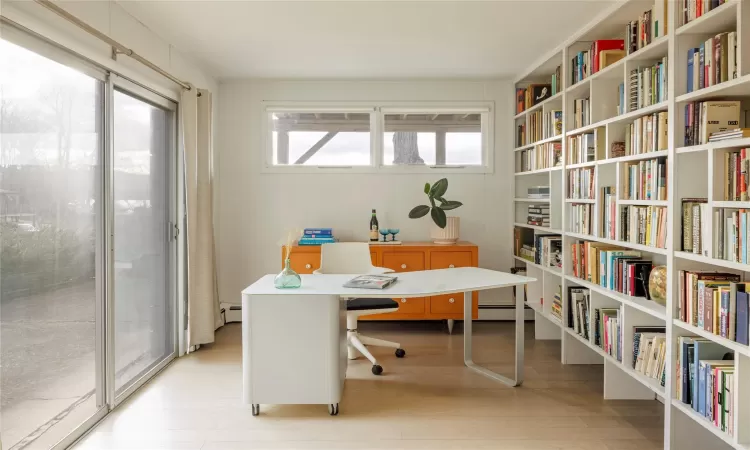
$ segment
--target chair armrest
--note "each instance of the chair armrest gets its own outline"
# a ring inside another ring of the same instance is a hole
[[[313,275],[323,274],[324,273],[319,270],[321,269],[317,269],[312,272]]]

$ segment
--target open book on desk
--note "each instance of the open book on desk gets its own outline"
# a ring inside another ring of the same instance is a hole
[[[351,288],[378,289],[384,289],[397,281],[398,277],[390,275],[361,275],[350,280],[342,286],[344,287]]]

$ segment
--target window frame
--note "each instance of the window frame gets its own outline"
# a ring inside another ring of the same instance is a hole
[[[276,102],[262,101],[260,106],[262,135],[262,173],[389,173],[394,174],[433,173],[477,174],[494,173],[494,102],[488,101],[460,102]],[[273,125],[269,115],[279,112],[301,112],[370,113],[370,164],[365,166],[278,165],[274,164],[273,145]],[[385,114],[450,114],[481,114],[482,165],[387,165],[383,162],[384,152]]]

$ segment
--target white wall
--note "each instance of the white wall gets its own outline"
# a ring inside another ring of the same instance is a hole
[[[217,152],[218,203],[215,207],[218,241],[219,288],[221,302],[240,302],[240,291],[264,274],[278,272],[280,264],[279,242],[288,228],[311,226],[332,227],[341,240],[366,240],[371,208],[377,208],[380,226],[401,228],[400,239],[406,241],[429,240],[429,218],[411,220],[406,216],[411,208],[426,201],[422,190],[424,183],[437,181],[443,174],[346,174],[295,174],[261,173],[264,162],[263,139],[261,131],[262,101],[494,101],[495,107],[494,174],[447,175],[449,186],[447,198],[462,201],[465,205],[452,212],[461,217],[461,238],[479,244],[479,266],[507,271],[511,267],[513,158],[510,148],[511,114],[513,106],[512,83],[508,81],[292,81],[248,80],[222,83],[219,90],[219,118]],[[510,298],[510,290],[482,293],[481,303]]]
[[[151,31],[113,0],[101,1],[60,1],[55,3],[77,17],[179,78],[194,85],[217,92],[217,81],[195,63],[184,57],[173,47],[158,36],[158,30]],[[152,87],[172,94],[173,98],[179,98],[180,87],[170,81],[131,59],[121,55],[116,62],[111,60],[109,47],[33,1],[23,0],[0,0],[0,14],[74,51]]]

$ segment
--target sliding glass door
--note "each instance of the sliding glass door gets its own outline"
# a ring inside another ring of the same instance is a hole
[[[176,239],[177,183],[176,104],[144,88],[93,65],[68,52],[17,29],[3,26],[0,54],[0,448],[14,450],[65,448],[176,356]]]
[[[114,126],[113,139],[114,251],[114,347],[115,391],[118,396],[167,358],[173,355],[175,350],[174,332],[173,271],[171,267],[172,240],[169,234],[172,208],[170,182],[174,157],[174,107],[169,103],[142,91],[138,94],[120,89],[119,84],[113,93],[113,110]]]
[[[106,409],[103,381],[103,306],[103,254],[102,161],[105,137],[102,132],[104,75],[93,70],[82,72],[4,40],[0,40],[0,399],[2,447],[8,449],[45,449],[51,447],[71,432]]]

